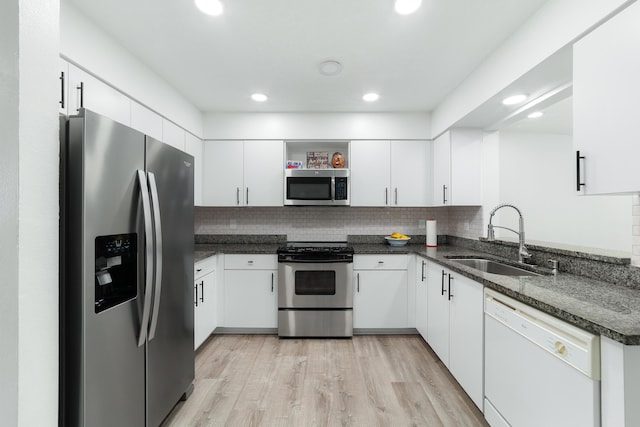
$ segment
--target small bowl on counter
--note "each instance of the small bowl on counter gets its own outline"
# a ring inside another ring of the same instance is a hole
[[[385,236],[387,243],[391,246],[399,247],[400,246],[405,246],[411,238],[412,237],[400,238],[396,238],[389,236]]]

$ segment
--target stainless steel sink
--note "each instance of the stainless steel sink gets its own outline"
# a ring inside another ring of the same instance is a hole
[[[492,260],[475,258],[450,258],[450,260],[475,269],[488,273],[509,276],[540,276],[540,274]]]

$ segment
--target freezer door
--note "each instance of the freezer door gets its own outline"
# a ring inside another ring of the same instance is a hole
[[[148,174],[154,174],[150,181],[156,181],[162,240],[161,251],[160,282],[156,281],[147,349],[147,406],[148,426],[159,425],[191,385],[194,379],[194,343],[193,332],[194,322],[193,303],[194,229],[193,194],[194,184],[193,157],[179,150],[146,136],[146,169]]]
[[[61,284],[65,310],[63,318],[64,344],[63,409],[66,426],[144,426],[145,351],[137,345],[140,322],[138,303],[141,297],[138,287],[144,272],[144,259],[138,249],[144,248],[143,234],[139,229],[139,189],[135,171],[144,168],[144,135],[84,109],[80,116],[70,118],[65,163],[66,200],[63,206],[65,213],[65,282]]]

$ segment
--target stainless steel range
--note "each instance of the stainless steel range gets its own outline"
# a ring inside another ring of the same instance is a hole
[[[347,242],[291,242],[278,249],[278,332],[280,337],[352,337],[353,331],[353,248],[347,246]]]

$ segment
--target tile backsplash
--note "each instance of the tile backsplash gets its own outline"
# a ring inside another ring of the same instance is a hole
[[[240,208],[218,207],[195,207],[195,234],[285,234],[290,241],[331,241],[346,240],[347,235],[386,235],[395,230],[408,235],[425,235],[425,219],[435,218],[438,222],[438,233],[476,239],[483,234],[482,207],[469,207],[407,208],[323,207],[246,207]]]

